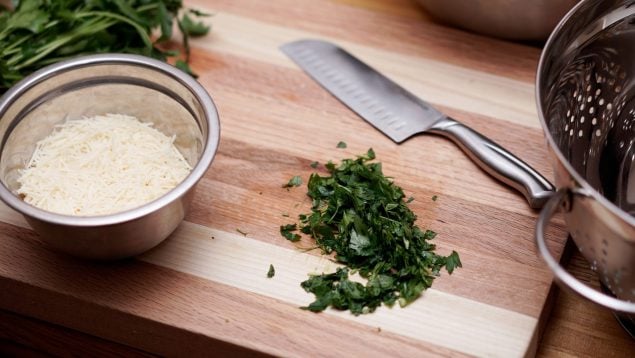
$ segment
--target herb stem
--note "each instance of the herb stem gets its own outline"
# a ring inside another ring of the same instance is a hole
[[[153,4],[148,4],[137,7],[136,10],[138,12],[145,12],[151,10],[157,9],[159,6],[159,4],[157,3],[151,3]]]
[[[132,26],[137,32],[144,43],[149,49],[153,47],[152,41],[149,36],[147,31],[136,22],[124,16],[117,14],[108,12],[100,11],[90,11],[88,12],[80,13],[76,15],[79,18],[86,16],[99,16],[107,18],[111,18],[119,21],[124,22]]]

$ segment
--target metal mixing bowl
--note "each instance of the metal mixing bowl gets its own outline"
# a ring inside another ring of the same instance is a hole
[[[171,234],[184,218],[198,182],[210,166],[218,147],[220,130],[216,107],[206,90],[187,74],[165,63],[141,56],[116,54],[81,57],[49,66],[31,75],[16,85],[0,98],[0,199],[23,215],[44,242],[54,249],[76,256],[94,259],[117,259],[137,255],[157,245]],[[175,145],[193,168],[190,174],[176,187],[159,198],[140,207],[110,215],[81,217],[62,215],[42,210],[26,203],[14,194],[19,186],[17,178],[34,151],[36,143],[52,132],[54,126],[66,120],[99,115],[108,113],[119,113],[133,116],[144,122],[152,122],[156,128],[168,136],[175,136]]]
[[[545,40],[561,18],[579,0],[472,0],[468,1],[462,0],[418,0],[426,10],[436,18],[452,25],[476,32],[505,39],[520,40]]]

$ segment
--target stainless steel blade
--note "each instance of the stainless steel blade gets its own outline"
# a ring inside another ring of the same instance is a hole
[[[428,104],[339,47],[327,42],[318,40],[302,40],[282,45],[281,50],[320,84],[351,109],[398,144],[413,135],[429,129],[445,116]]]

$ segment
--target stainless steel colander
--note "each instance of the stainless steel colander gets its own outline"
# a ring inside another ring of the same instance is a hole
[[[635,209],[635,66],[635,0],[587,0],[581,2],[565,16],[549,38],[541,56],[537,77],[537,99],[540,118],[554,160],[556,185],[559,189],[544,208],[537,223],[536,238],[540,252],[560,283],[595,302],[617,311],[635,313]],[[605,295],[586,286],[567,273],[550,254],[544,240],[544,229],[555,212],[560,209],[563,213],[568,230],[576,245],[597,273],[601,281],[614,295]]]

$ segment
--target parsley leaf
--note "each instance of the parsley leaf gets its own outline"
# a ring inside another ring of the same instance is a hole
[[[287,183],[282,186],[283,188],[296,187],[301,185],[302,184],[302,180],[300,176],[294,176]]]
[[[462,267],[462,263],[461,262],[458,254],[456,251],[452,251],[450,255],[446,257],[446,262],[445,267],[447,271],[451,274],[454,270],[454,269],[458,267]]]
[[[354,159],[345,159],[338,165],[330,161],[324,166],[330,174],[325,177],[313,172],[307,184],[308,195],[312,200],[311,212],[299,215],[300,225],[290,224],[281,227],[281,234],[289,239],[296,229],[311,236],[324,254],[334,253],[335,260],[346,266],[337,269],[335,273],[312,275],[301,284],[304,290],[315,295],[315,301],[302,309],[318,312],[330,307],[349,311],[356,315],[372,312],[382,304],[391,306],[396,303],[405,306],[420,296],[423,291],[430,287],[443,268],[449,273],[462,266],[458,254],[454,251],[447,257],[435,254],[435,245],[430,242],[436,235],[434,231],[422,229],[415,225],[417,217],[409,208],[402,189],[383,174],[381,163],[371,161],[375,159],[375,152],[371,149]],[[353,271],[366,280],[365,284],[350,279],[349,274]]]
[[[310,165],[311,167],[315,169],[316,168],[318,167],[319,163],[317,161],[313,161]]]
[[[267,273],[267,277],[270,278],[274,277],[275,273],[275,269],[273,265],[271,264],[270,263],[269,269]]]
[[[181,70],[193,76],[197,76],[195,74],[189,66],[188,63],[182,60],[177,60],[174,65]]]
[[[280,226],[280,232],[283,237],[290,241],[295,242],[299,241],[301,238],[301,236],[292,232],[297,230],[297,225],[295,224],[288,224],[286,225]]]
[[[362,256],[370,256],[373,252],[373,246],[370,241],[370,239],[366,236],[358,233],[353,229],[350,234],[349,248],[354,251],[357,255]]]
[[[184,14],[181,20],[181,24],[183,31],[189,35],[194,37],[198,36],[202,36],[208,33],[210,29],[210,27],[201,22],[194,21],[191,17],[186,14]]]
[[[345,142],[341,141],[337,143],[337,148],[347,148],[347,144]]]

